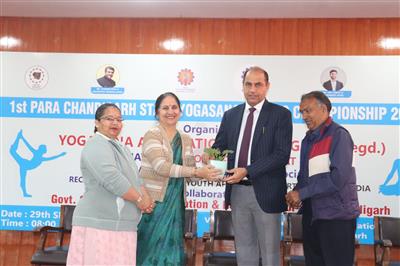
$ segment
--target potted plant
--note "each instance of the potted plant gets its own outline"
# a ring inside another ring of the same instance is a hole
[[[226,156],[231,153],[233,153],[233,151],[231,150],[225,150],[221,152],[219,149],[213,148],[205,148],[204,151],[207,155],[208,154],[211,159],[209,162],[212,165],[216,168],[221,170],[223,175],[224,175],[227,169],[227,163]]]

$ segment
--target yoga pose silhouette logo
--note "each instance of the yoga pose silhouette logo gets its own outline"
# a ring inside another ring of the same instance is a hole
[[[63,152],[57,155],[49,157],[44,157],[44,155],[47,151],[46,145],[41,145],[36,149],[32,147],[29,143],[24,137],[22,133],[22,128],[18,133],[18,134],[14,142],[10,148],[10,153],[17,163],[18,163],[20,171],[20,185],[24,197],[31,197],[33,196],[27,193],[26,184],[26,178],[28,170],[34,169],[40,166],[42,162],[56,159],[59,157],[64,156],[67,152]],[[32,156],[30,159],[21,157],[18,153],[18,149],[20,140],[22,141],[32,154]]]
[[[383,194],[383,195],[392,196],[400,196],[400,158],[398,158],[394,160],[394,161],[391,169],[383,184],[379,186],[379,192]],[[397,179],[395,175],[396,175],[397,173]]]

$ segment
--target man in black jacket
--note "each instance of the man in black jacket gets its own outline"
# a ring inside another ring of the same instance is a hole
[[[333,69],[329,72],[330,78],[331,79],[323,83],[323,87],[327,90],[332,91],[337,91],[341,90],[344,86],[344,84],[336,79],[337,77],[337,70]]]
[[[113,87],[116,85],[116,84],[114,80],[112,78],[115,71],[114,67],[108,66],[105,68],[105,72],[104,76],[98,79],[97,80],[98,84],[102,87],[108,87],[106,88]]]

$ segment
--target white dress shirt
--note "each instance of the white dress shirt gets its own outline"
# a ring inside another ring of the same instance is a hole
[[[238,166],[238,162],[240,150],[241,145],[245,128],[247,120],[247,118],[250,113],[249,109],[252,107],[246,102],[243,116],[241,125],[239,137],[236,149],[235,166],[236,167]],[[247,163],[249,165],[251,161],[251,150],[254,132],[258,119],[260,112],[265,101],[265,98],[264,100],[253,107],[256,109],[253,114],[254,115],[253,119],[253,123],[251,133],[251,137],[250,141],[249,148]]]

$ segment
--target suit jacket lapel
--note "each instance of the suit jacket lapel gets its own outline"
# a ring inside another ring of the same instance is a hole
[[[269,108],[269,104],[267,100],[266,100],[263,105],[258,118],[256,126],[254,131],[251,149],[251,151],[256,150],[258,140],[262,135],[266,133],[265,123],[268,119],[270,115]]]

